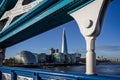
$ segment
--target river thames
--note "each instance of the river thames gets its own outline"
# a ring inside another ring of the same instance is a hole
[[[100,63],[102,64],[98,64],[96,68],[98,69],[96,69],[97,71],[96,70],[97,74],[107,76],[111,76],[120,77],[120,63]],[[79,66],[71,66],[63,67],[65,66],[55,67],[51,67],[45,69],[51,70],[65,72],[72,72],[81,73],[85,73],[85,66],[83,65]]]

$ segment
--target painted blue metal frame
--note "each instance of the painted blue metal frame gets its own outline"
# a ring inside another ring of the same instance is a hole
[[[7,47],[13,45],[12,43],[14,43],[15,44],[23,40],[28,39],[28,38],[33,37],[30,35],[36,35],[46,31],[63,24],[72,20],[74,19],[66,13],[68,12],[79,6],[83,6],[80,8],[85,7],[82,5],[86,5],[95,0],[44,0],[36,6],[28,12],[9,25],[8,27],[0,32],[0,40],[1,46],[4,45],[6,46],[4,47]],[[37,27],[36,30],[42,29],[40,30],[44,29],[44,31],[33,32],[33,34],[28,35],[24,37],[24,39],[21,38],[21,39],[20,41],[20,38],[15,41],[17,42],[11,42],[12,40],[8,39],[14,36],[17,37],[16,35],[20,33],[24,34],[22,33],[24,32],[21,32],[26,30],[26,32],[24,33],[29,34],[27,30],[29,29],[27,28],[34,28]],[[51,24],[49,28],[47,27],[49,23],[47,22],[52,21],[52,23]],[[55,22],[54,19],[57,20]],[[57,18],[60,17],[61,19]],[[63,19],[61,18],[62,16],[63,18]],[[53,19],[50,18],[55,18]],[[29,35],[30,37],[28,37]],[[59,22],[56,22],[57,21]],[[11,45],[8,45],[9,44]],[[18,40],[18,42],[17,41]]]
[[[12,75],[11,80],[17,80],[17,76],[23,76],[33,78],[33,80],[120,80],[120,77],[114,77],[106,76],[92,75],[93,76],[89,75],[81,74],[69,72],[59,72],[48,70],[33,69],[23,68],[9,67],[8,67],[2,66],[4,67],[0,67],[0,72],[1,70],[0,78],[2,75],[2,73],[7,73]],[[1,78],[0,80],[2,80]]]
[[[1,0],[0,3],[0,19],[1,17],[5,11],[5,8],[4,8],[6,4],[6,0]]]
[[[36,6],[25,14],[15,21],[5,29],[0,32],[1,35],[0,36],[4,35],[5,34],[13,29],[17,26],[21,24],[22,23],[23,23],[29,19],[33,17],[39,13],[45,10],[49,7],[55,2],[56,2],[60,1],[58,0],[59,1],[53,0],[48,1],[50,0],[44,0]]]

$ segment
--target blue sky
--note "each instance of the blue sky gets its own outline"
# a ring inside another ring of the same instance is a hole
[[[21,52],[22,50],[26,50],[30,51],[34,53],[39,53],[44,52],[49,53],[49,49],[52,48],[57,48],[61,50],[61,43],[62,37],[61,39],[62,33],[63,28],[66,28],[67,41],[68,45],[68,50],[70,53],[75,52],[79,52],[83,55],[85,55],[85,41],[80,32],[77,23],[74,21],[70,21],[72,22],[67,23],[44,33],[34,37],[30,39],[17,44],[6,49],[6,58],[12,57],[16,54]],[[119,37],[120,31],[120,0],[114,0],[110,5],[107,11],[102,28],[101,34],[100,35],[96,40],[96,52],[97,56],[104,56],[108,58],[120,58],[120,35]]]

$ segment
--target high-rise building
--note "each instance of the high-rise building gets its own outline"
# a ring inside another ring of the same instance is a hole
[[[62,44],[61,53],[66,53],[64,54],[68,53],[67,44],[66,34],[65,29],[63,29],[62,40]]]
[[[56,53],[55,52],[54,48],[51,48],[50,50],[50,54]]]

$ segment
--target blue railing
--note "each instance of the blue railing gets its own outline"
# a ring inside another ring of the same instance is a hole
[[[75,73],[61,72],[52,71],[48,70],[33,69],[27,68],[20,68],[12,67],[8,67],[2,66],[4,67],[0,67],[0,80],[120,80],[120,77],[111,77],[105,76],[93,75],[95,76],[91,75],[79,74]]]

